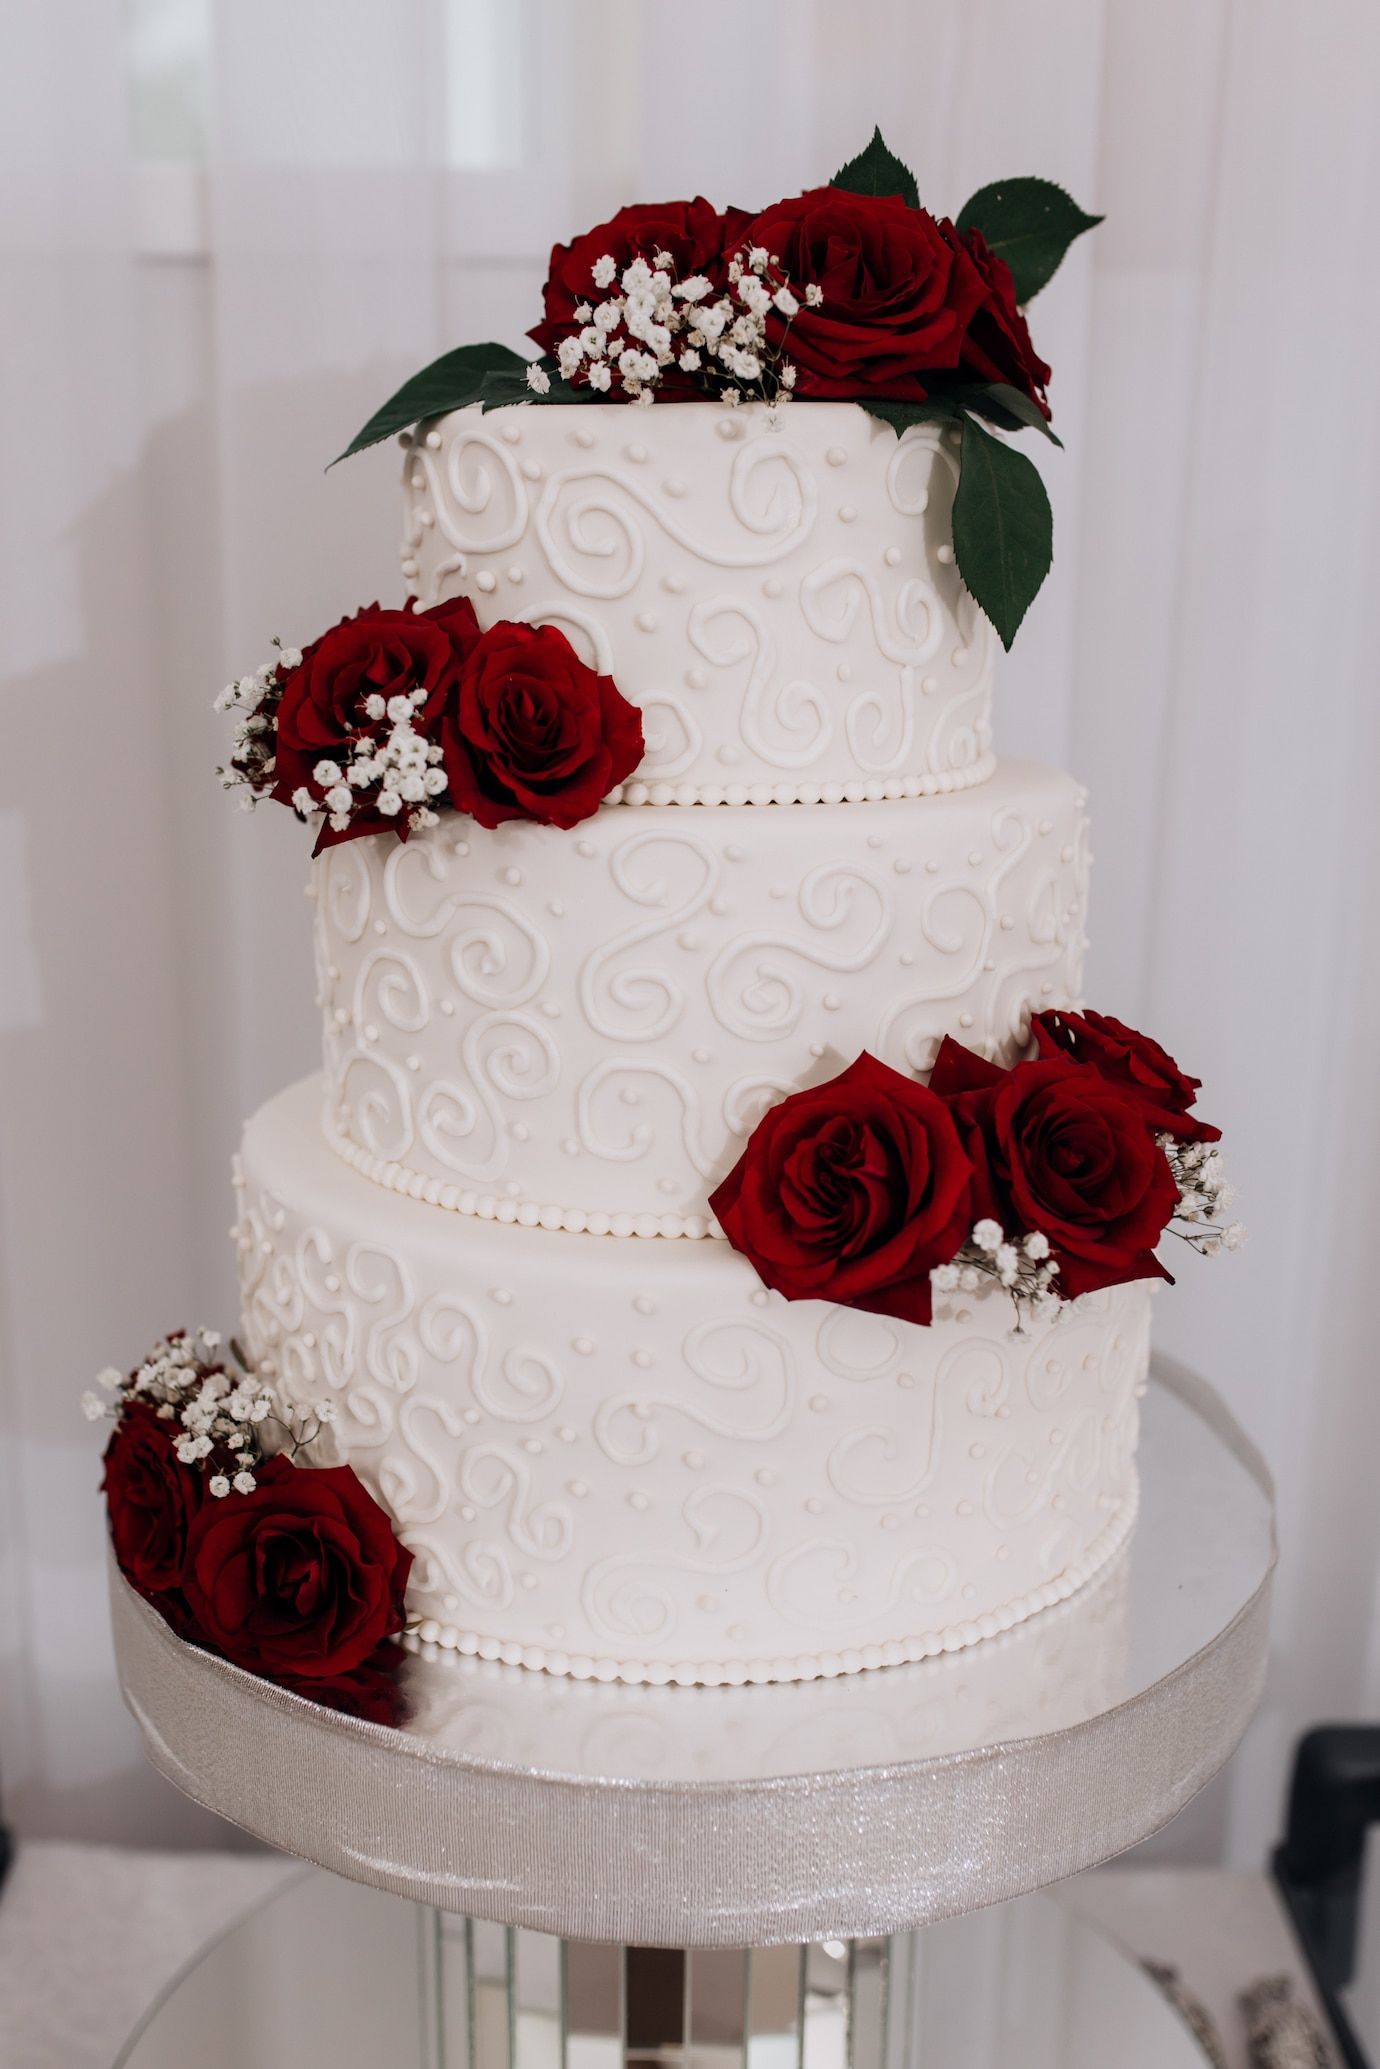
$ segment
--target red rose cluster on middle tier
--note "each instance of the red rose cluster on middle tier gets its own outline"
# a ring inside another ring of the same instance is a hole
[[[742,1157],[710,1201],[728,1240],[748,1258],[765,1284],[790,1299],[818,1298],[924,1325],[932,1320],[933,1294],[999,1284],[1023,1310],[1041,1314],[1086,1292],[1145,1278],[1170,1278],[1155,1249],[1168,1230],[1208,1254],[1238,1245],[1240,1230],[1214,1220],[1229,1195],[1215,1143],[1220,1132],[1190,1113],[1198,1086],[1156,1042],[1106,1015],[1066,1012],[1037,1015],[1032,1025],[1035,1055],[1005,1070],[946,1037],[926,1087],[865,1053],[830,1083],[791,1095],[763,1116]]]

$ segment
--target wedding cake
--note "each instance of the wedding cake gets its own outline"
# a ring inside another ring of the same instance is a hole
[[[993,670],[1049,560],[1043,489],[1002,433],[1047,422],[1044,383],[1000,248],[1004,210],[1034,207],[1034,181],[983,191],[955,225],[926,216],[874,143],[872,169],[750,221],[700,202],[624,214],[554,254],[537,363],[494,347],[464,347],[404,389],[356,442],[401,431],[405,610],[368,609],[226,692],[242,719],[228,779],[290,804],[320,829],[311,880],[324,1067],[249,1120],[236,1170],[245,1359],[318,1465],[348,1467],[406,1547],[406,1621],[419,1643],[576,1678],[701,1685],[809,1679],[916,1660],[988,1639],[1072,1594],[1110,1561],[1132,1528],[1156,1241],[1171,1227],[1209,1250],[1225,1188],[1189,1079],[1153,1041],[1081,1007],[1090,865],[1084,791],[1070,774],[993,754]],[[908,292],[865,307],[877,238]],[[212,1491],[252,1505],[254,1473]],[[868,262],[839,279],[845,232]]]

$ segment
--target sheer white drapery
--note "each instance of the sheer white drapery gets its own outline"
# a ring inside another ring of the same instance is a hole
[[[320,467],[398,379],[448,344],[493,334],[520,343],[550,242],[626,198],[698,190],[749,203],[825,177],[877,120],[941,206],[1008,170],[1053,175],[1109,220],[1075,251],[1037,316],[1066,453],[1048,458],[1058,565],[1004,673],[997,715],[1001,747],[1070,764],[1091,783],[1096,837],[1093,996],[1159,1032],[1204,1075],[1242,1189],[1253,1245],[1235,1262],[1187,1271],[1158,1314],[1160,1340],[1211,1373],[1279,1469],[1285,1542],[1271,1691],[1245,1754],[1177,1846],[1254,1855],[1274,1823],[1288,1739],[1315,1715],[1374,1712],[1380,1693],[1369,1243],[1377,1232],[1376,759],[1371,579],[1380,554],[1380,430],[1370,361],[1380,305],[1368,239],[1379,196],[1380,27],[1365,0],[1326,0],[1303,21],[1284,1],[1166,0],[1155,8],[1072,0],[1034,11],[1011,0],[704,0],[692,11],[627,0],[222,0],[212,7],[209,144],[201,173],[136,165],[129,134],[125,11],[113,0],[8,9],[0,136],[0,638],[9,747],[0,769],[0,1024],[7,1049],[0,1134],[0,1774],[23,1825],[150,1840],[195,1827],[143,1774],[113,1688],[105,1631],[95,1450],[74,1399],[97,1365],[132,1358],[162,1325],[233,1313],[226,1164],[246,1108],[312,1061],[315,1042],[298,828],[270,812],[245,829],[213,788],[223,729],[205,707],[224,677],[396,583],[396,459],[385,449],[327,476]],[[204,252],[150,254],[147,210],[173,180],[205,222]]]

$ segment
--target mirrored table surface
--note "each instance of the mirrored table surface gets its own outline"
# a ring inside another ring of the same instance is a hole
[[[621,1948],[562,1940],[444,1916],[311,1870],[211,1946],[164,1995],[119,2056],[119,2069],[357,2069],[642,2069],[1013,2069],[1202,2069],[1206,2059],[1185,2024],[1131,1956],[1049,1896],[1032,1897],[916,1934],[747,1952]]]

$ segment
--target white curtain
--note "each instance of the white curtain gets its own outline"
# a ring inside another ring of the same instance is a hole
[[[1380,527],[1376,377],[1380,24],[1366,0],[1321,0],[1305,16],[1282,0],[1050,0],[702,0],[693,8],[610,0],[209,0],[205,160],[147,163],[130,112],[131,15],[115,0],[8,7],[0,98],[0,638],[6,749],[0,770],[0,1788],[26,1830],[162,1840],[207,1829],[144,1771],[115,1691],[106,1635],[96,1446],[74,1403],[98,1365],[132,1360],[162,1326],[233,1315],[227,1167],[242,1113],[312,1061],[316,1043],[299,832],[283,814],[242,823],[214,788],[224,729],[206,707],[224,678],[370,597],[398,593],[396,456],[385,448],[326,476],[321,468],[395,382],[448,344],[494,335],[520,343],[551,242],[626,199],[697,191],[748,204],[826,177],[878,121],[938,207],[1005,172],[1041,171],[1106,214],[1036,310],[1066,452],[1049,459],[1058,562],[999,687],[1000,745],[1071,765],[1091,783],[1095,824],[1092,996],[1158,1032],[1207,1079],[1209,1110],[1224,1123],[1253,1241],[1241,1259],[1188,1271],[1160,1307],[1160,1339],[1210,1374],[1278,1469],[1284,1550],[1267,1705],[1229,1776],[1164,1842],[1182,1853],[1256,1860],[1276,1823],[1289,1742],[1308,1721],[1380,1708],[1380,1541],[1370,1245],[1380,1223],[1375,775],[1380,759],[1372,622]]]

